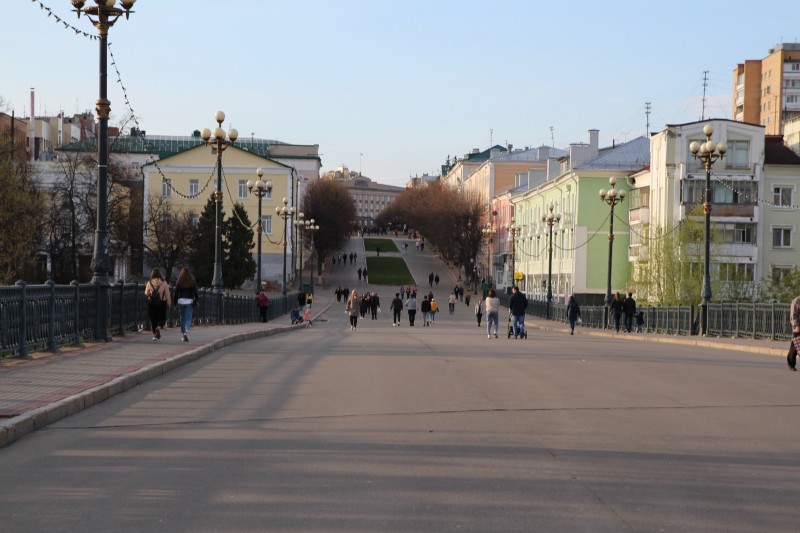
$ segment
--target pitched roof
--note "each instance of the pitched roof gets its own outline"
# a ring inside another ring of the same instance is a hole
[[[770,135],[765,137],[765,164],[784,165],[800,165],[800,156],[783,144],[783,137],[779,135]]]
[[[598,156],[575,167],[577,169],[610,169],[634,171],[650,164],[650,140],[641,136],[622,144],[602,149]]]

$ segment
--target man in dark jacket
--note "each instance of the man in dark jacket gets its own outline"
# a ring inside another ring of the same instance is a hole
[[[427,295],[423,297],[423,300],[420,306],[420,310],[423,314],[423,326],[430,326],[431,316],[431,305],[430,301]]]
[[[527,299],[524,294],[520,292],[517,286],[512,286],[512,294],[509,300],[509,306],[512,317],[512,323],[514,338],[516,339],[525,336],[524,319],[528,303]]]
[[[636,303],[633,297],[631,292],[628,292],[627,298],[623,301],[623,310],[625,317],[625,329],[629,334],[632,330],[633,319],[636,313]]]
[[[401,312],[403,308],[403,302],[401,298],[401,293],[396,293],[396,297],[391,302],[390,308],[393,314],[393,326],[400,326],[400,320]]]

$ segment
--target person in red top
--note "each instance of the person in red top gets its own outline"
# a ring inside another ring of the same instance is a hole
[[[268,322],[268,316],[269,300],[263,290],[259,292],[256,298],[257,302],[256,302],[260,312],[261,320],[264,324]]]

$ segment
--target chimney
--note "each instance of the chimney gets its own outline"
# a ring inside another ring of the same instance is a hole
[[[599,130],[595,129],[591,129],[589,132],[589,142],[590,146],[595,154],[599,152]]]

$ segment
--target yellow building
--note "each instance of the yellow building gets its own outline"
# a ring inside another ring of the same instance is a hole
[[[296,176],[293,167],[230,145],[222,154],[222,209],[226,219],[232,215],[234,202],[241,203],[246,209],[251,225],[255,226],[258,216],[258,198],[247,190],[247,181],[258,179],[256,172],[259,167],[264,171],[263,180],[272,182],[272,192],[262,199],[262,280],[282,282],[284,251],[282,243],[285,235],[287,246],[286,255],[293,257],[292,218],[285,223],[275,212],[276,207],[282,206],[285,197],[289,205],[295,205],[298,196]],[[200,145],[142,167],[144,178],[144,218],[148,215],[150,204],[161,199],[168,201],[176,212],[190,212],[197,221],[210,197],[217,189],[217,159],[210,146]],[[256,247],[258,238],[257,234],[253,240]],[[144,241],[148,239],[145,228]],[[253,251],[254,257],[258,250],[254,247]]]

